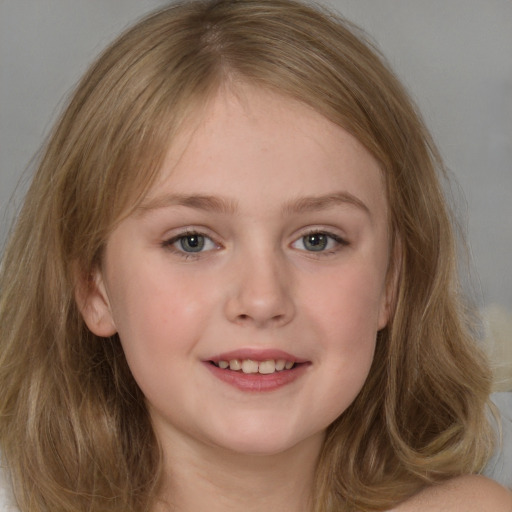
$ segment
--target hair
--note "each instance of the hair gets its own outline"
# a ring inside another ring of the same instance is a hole
[[[78,288],[101,262],[103,250],[114,225],[133,211],[155,179],[164,155],[181,125],[223,85],[246,81],[305,103],[356,137],[381,164],[389,205],[389,222],[397,281],[393,313],[388,326],[378,333],[374,363],[364,387],[350,407],[329,427],[317,467],[313,502],[316,511],[385,510],[430,484],[458,475],[479,471],[487,459],[493,442],[486,414],[491,379],[484,357],[475,345],[473,333],[459,288],[452,223],[440,183],[445,171],[429,134],[403,87],[361,31],[331,12],[288,0],[223,0],[181,2],[152,14],[124,33],[102,54],[82,79],[50,137],[5,252],[0,277],[0,448],[12,480],[15,496],[22,511],[148,511],[158,494],[161,477],[161,452],[147,413],[144,398],[130,372],[117,335],[105,340],[89,332],[74,301]]]

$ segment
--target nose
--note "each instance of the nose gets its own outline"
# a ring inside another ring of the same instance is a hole
[[[289,270],[285,262],[281,261],[277,255],[270,252],[266,255],[261,252],[250,256],[240,255],[239,260],[231,265],[229,271],[231,279],[225,305],[225,314],[229,321],[242,325],[251,325],[258,328],[284,326],[292,320],[295,314],[295,306],[293,298],[293,285]]]

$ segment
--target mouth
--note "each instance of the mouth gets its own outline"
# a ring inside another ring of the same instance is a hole
[[[295,361],[283,359],[268,359],[261,361],[250,359],[238,359],[234,359],[228,360],[210,361],[211,364],[223,370],[227,370],[236,372],[240,372],[244,374],[255,374],[268,375],[293,369],[295,366],[304,363],[296,363]]]
[[[301,377],[312,363],[306,360],[297,358],[285,352],[274,350],[262,351],[240,350],[235,352],[227,353],[218,356],[204,362],[214,376],[224,382],[244,391],[256,392],[273,391],[288,385]]]

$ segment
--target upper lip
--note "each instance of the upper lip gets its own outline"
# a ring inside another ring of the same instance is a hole
[[[290,361],[296,363],[304,363],[308,360],[300,358],[282,350],[274,349],[265,349],[243,348],[227,352],[222,353],[208,359],[208,360],[216,363],[220,361],[230,361],[235,359],[242,360],[248,360],[248,359],[259,362],[269,360],[281,360]]]

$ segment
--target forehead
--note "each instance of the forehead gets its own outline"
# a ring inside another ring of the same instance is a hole
[[[341,191],[360,196],[361,200],[385,208],[383,175],[378,163],[356,138],[305,104],[270,90],[243,84],[236,87],[222,88],[185,122],[169,148],[158,178],[143,203],[151,202],[162,193],[216,195],[228,196],[236,200],[243,189],[243,195],[263,199],[273,194],[277,200],[287,201],[295,197],[320,195]]]

